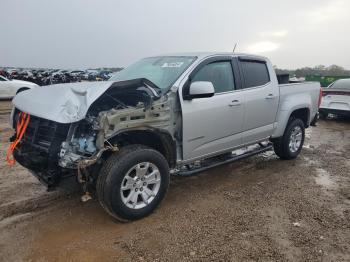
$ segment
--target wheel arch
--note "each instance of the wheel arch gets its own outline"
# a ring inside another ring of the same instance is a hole
[[[305,108],[300,108],[295,110],[292,112],[291,113],[288,119],[288,120],[292,118],[297,118],[302,120],[304,124],[305,128],[309,127],[310,123],[310,110],[311,109],[303,107]]]
[[[272,136],[272,138],[277,138],[283,136],[285,130],[291,118],[297,118],[302,120],[306,129],[310,126],[310,109],[309,107],[305,105],[301,105],[301,106],[293,108],[289,111],[280,111],[280,114],[277,120],[277,127],[275,131]]]
[[[21,87],[16,91],[16,95],[21,92],[27,90],[31,89],[28,87]]]
[[[172,136],[168,131],[156,128],[148,127],[139,127],[130,129],[122,130],[111,137],[107,139],[107,141],[119,147],[122,147],[127,145],[136,144],[147,146],[156,150],[162,154],[166,159],[168,161],[169,167],[173,168],[176,164],[176,144]]]

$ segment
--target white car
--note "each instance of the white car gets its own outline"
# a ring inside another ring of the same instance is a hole
[[[323,89],[323,96],[321,104],[319,109],[319,113],[321,118],[326,118],[330,112],[332,114],[342,116],[350,116],[350,79],[340,79],[331,84],[329,87]]]
[[[16,94],[22,91],[36,87],[38,87],[38,85],[34,83],[26,81],[18,80],[10,80],[2,76],[0,76],[0,99],[9,99],[13,98]]]

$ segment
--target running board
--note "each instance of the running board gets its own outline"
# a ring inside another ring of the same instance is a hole
[[[212,168],[230,163],[247,158],[267,151],[271,150],[273,147],[271,143],[267,144],[269,145],[263,146],[261,147],[251,151],[249,151],[240,155],[233,156],[229,158],[222,161],[218,161],[208,165],[184,171],[180,171],[175,175],[184,176],[189,176],[196,175],[196,174],[207,170]]]

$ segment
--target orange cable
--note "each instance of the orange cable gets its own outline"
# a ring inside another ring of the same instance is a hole
[[[30,115],[25,113],[20,112],[17,122],[16,129],[16,139],[10,144],[8,149],[7,151],[6,160],[9,166],[13,166],[15,163],[16,162],[13,156],[13,152],[18,144],[21,140],[22,139],[25,132],[29,123],[30,117]]]

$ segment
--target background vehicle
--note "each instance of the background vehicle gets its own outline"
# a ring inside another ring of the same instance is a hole
[[[2,76],[0,76],[0,99],[10,99],[14,97],[17,93],[25,90],[33,88],[39,86],[34,83],[28,82],[29,81],[15,80],[16,79],[10,80]]]
[[[170,173],[186,176],[223,164],[269,150],[273,147],[278,156],[283,159],[295,159],[303,147],[305,130],[317,113],[320,99],[320,84],[310,83],[279,85],[272,65],[267,58],[249,55],[226,53],[195,53],[145,58],[121,71],[106,82],[63,84],[33,90],[16,96],[13,102],[16,108],[12,116],[15,121],[21,117],[18,112],[30,113],[30,120],[24,137],[14,151],[14,156],[18,162],[32,171],[39,179],[52,188],[68,177],[77,177],[87,191],[95,190],[103,208],[114,217],[123,220],[139,219],[151,213],[158,205],[167,191]],[[232,154],[232,150],[249,147],[240,155]]]
[[[350,79],[342,79],[336,81],[326,88],[323,88],[323,96],[319,111],[321,118],[326,118],[329,113],[336,115],[350,117]]]
[[[107,69],[101,68],[97,69],[77,70],[55,69],[39,69],[17,68],[0,68],[0,76],[4,76],[6,79],[11,80],[13,79],[26,81],[34,83],[41,86],[64,83],[71,83],[85,81],[105,81],[109,79],[113,74],[122,68],[111,68]]]

